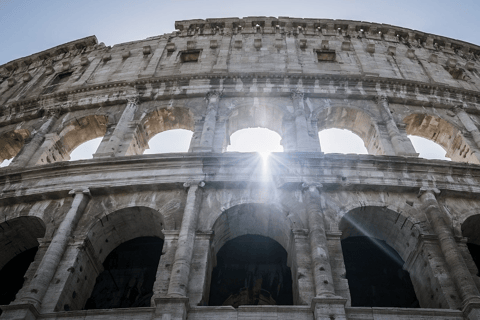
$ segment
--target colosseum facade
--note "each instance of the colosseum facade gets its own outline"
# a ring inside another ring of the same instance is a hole
[[[93,36],[74,41],[0,65],[0,160],[13,159],[9,165],[0,169],[0,301],[2,312],[0,319],[65,320],[136,319],[142,320],[259,319],[343,320],[426,319],[447,320],[480,319],[480,282],[477,265],[480,261],[480,46],[396,26],[345,20],[249,17],[178,21],[172,33],[107,47]],[[273,153],[266,161],[256,153],[225,152],[232,134],[243,128],[268,128],[281,136],[284,152]],[[331,128],[349,129],[364,141],[368,155],[323,154],[317,132]],[[188,152],[143,155],[153,135],[179,128],[193,132]],[[420,159],[407,135],[423,136],[442,146],[452,161]],[[73,150],[83,143],[100,136],[102,140],[91,160],[68,161]]]

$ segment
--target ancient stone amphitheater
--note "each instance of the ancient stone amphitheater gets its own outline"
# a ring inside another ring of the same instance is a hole
[[[1,319],[90,320],[109,319],[167,320],[188,319],[372,319],[480,319],[480,283],[476,263],[480,258],[480,46],[390,25],[342,20],[250,17],[179,21],[173,33],[107,47],[92,35],[0,66],[0,160],[13,158],[11,164],[0,169],[0,289]],[[284,152],[272,154],[265,162],[257,153],[225,153],[231,135],[239,130],[259,127],[269,129],[281,135]],[[330,128],[348,129],[362,138],[370,155],[323,154],[317,132]],[[164,131],[181,128],[194,132],[188,152],[142,155],[152,137]],[[407,135],[421,136],[442,145],[451,161],[420,159]],[[92,160],[69,161],[71,151],[81,144],[96,137],[104,137]]]

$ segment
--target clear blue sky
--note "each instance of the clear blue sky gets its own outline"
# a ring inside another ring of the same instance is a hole
[[[268,16],[288,16],[292,17],[348,19],[391,24],[450,37],[474,43],[480,44],[478,17],[480,10],[480,0],[466,0],[461,1],[445,0],[404,0],[400,1],[384,0],[372,0],[258,1],[244,0],[238,1],[212,0],[214,1],[186,0],[143,1],[113,0],[100,1],[86,0],[79,1],[69,0],[0,0],[0,65],[17,58],[29,55],[85,36],[96,35],[99,41],[109,45],[140,39],[174,31],[174,20],[223,17]]]

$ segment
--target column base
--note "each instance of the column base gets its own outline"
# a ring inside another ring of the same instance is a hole
[[[213,152],[213,148],[211,147],[193,147],[192,150],[192,152],[197,153],[209,153]]]
[[[480,301],[477,300],[479,299],[475,299],[476,301],[467,302],[464,306],[462,311],[466,319],[471,320],[480,320]]]
[[[401,152],[403,153],[398,153],[397,156],[410,157],[418,157],[419,155],[419,153],[407,153]]]
[[[1,319],[30,320],[36,320],[40,315],[39,313],[33,304],[12,304],[10,305],[4,305],[0,306],[3,311],[0,317]]]
[[[347,302],[347,299],[341,297],[335,296],[330,297],[316,297],[312,299],[311,307],[313,311],[315,320],[329,320],[333,319],[338,320],[346,320],[345,306]]]
[[[180,298],[160,298],[154,299],[156,309],[155,312],[154,320],[186,320],[189,308],[189,299],[185,297]]]
[[[98,158],[103,158],[114,157],[115,153],[113,152],[110,152],[106,153],[97,153],[93,154],[93,158],[95,159]]]

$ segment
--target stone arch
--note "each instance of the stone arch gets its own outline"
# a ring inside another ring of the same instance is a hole
[[[281,216],[285,223],[285,226],[289,225],[289,231],[294,224],[296,228],[304,228],[304,222],[297,214],[285,209],[280,205],[276,202],[271,202],[260,199],[256,199],[253,197],[242,197],[238,199],[233,199],[224,204],[219,211],[215,211],[213,214],[209,215],[204,223],[200,222],[203,226],[202,230],[203,229],[207,231],[215,231],[215,225],[219,220],[221,216],[225,214],[229,210],[235,207],[239,207],[249,205],[267,207],[273,208],[276,212],[279,212]]]
[[[36,255],[39,245],[38,239],[44,237],[46,232],[46,227],[44,223],[40,218],[31,216],[23,216],[7,220],[0,224],[0,280],[2,284],[2,290],[0,293],[0,302],[2,305],[11,303],[24,284],[24,280],[34,275],[27,272]]]
[[[216,219],[212,229],[215,235],[213,242],[214,251],[215,255],[218,251],[227,241],[239,236],[249,234],[265,236],[271,238],[281,244],[284,249],[288,251],[290,246],[291,222],[282,212],[277,206],[273,206],[263,203],[245,203],[233,206],[222,212]]]
[[[476,210],[475,214],[470,215],[465,219],[461,225],[461,231],[463,237],[467,238],[467,243],[466,243],[468,250],[476,268],[473,273],[474,280],[477,282],[477,286],[480,285],[478,275],[479,277],[480,263],[480,213]],[[468,269],[474,269],[474,266],[470,264]],[[467,266],[472,260],[466,259]]]
[[[374,242],[383,242],[390,247],[398,254],[398,258],[393,258],[399,265],[403,265],[403,269],[409,272],[415,293],[421,307],[426,308],[449,308],[451,297],[447,298],[441,283],[445,279],[439,279],[437,270],[442,263],[437,261],[435,266],[430,264],[432,260],[441,259],[441,254],[438,258],[434,255],[440,254],[435,246],[432,248],[427,245],[421,243],[423,232],[418,222],[400,212],[394,211],[385,207],[366,206],[354,208],[348,211],[341,219],[339,224],[339,228],[342,233],[342,240],[351,237],[368,237]]]
[[[146,237],[151,238],[164,239],[164,217],[159,211],[149,207],[139,206],[128,206],[108,213],[92,221],[84,230],[81,235],[76,236],[84,240],[80,250],[76,254],[74,270],[69,274],[58,303],[55,309],[62,310],[67,306],[69,310],[76,310],[83,309],[95,286],[97,277],[101,274],[104,269],[103,263],[109,254],[121,245],[129,241]],[[81,275],[82,282],[75,281]]]
[[[154,136],[159,133],[169,130],[176,129],[182,129],[189,130],[193,132],[195,128],[194,121],[194,115],[190,109],[183,107],[168,107],[164,108],[158,108],[142,116],[140,120],[145,131],[147,142]]]
[[[79,118],[74,118],[66,122],[56,131],[58,136],[52,137],[50,143],[37,162],[37,164],[43,164],[66,160],[70,159],[70,153],[76,148],[83,143],[96,138],[104,136],[107,130],[108,118],[106,115],[90,115]]]
[[[26,129],[18,129],[10,131],[0,134],[0,163],[4,161],[12,158],[16,156],[20,151],[24,144],[26,139],[30,138],[30,131]]]
[[[373,116],[365,111],[356,108],[340,106],[336,106],[334,107],[327,107],[314,112],[315,118],[316,116],[318,129],[320,131],[333,128],[342,129],[346,129],[354,133],[362,139],[369,154],[378,155],[385,155],[386,153],[385,147],[382,142],[379,131]]]
[[[162,214],[153,208],[138,206],[133,207],[129,206],[114,211],[94,221],[88,229],[85,236],[93,246],[99,260],[103,261],[108,254],[117,246],[126,241],[139,237],[145,237],[149,236],[163,238],[164,218]]]
[[[252,101],[242,103],[238,105],[227,114],[228,121],[227,136],[230,137],[235,132],[242,129],[253,128],[265,128],[273,131],[279,134],[283,138],[284,133],[283,124],[283,119],[286,114],[284,110],[273,101],[269,99],[259,97],[255,97]]]
[[[408,135],[416,135],[430,140],[441,146],[446,152],[446,157],[450,158],[454,161],[479,164],[480,163],[474,154],[474,150],[462,134],[462,132],[453,124],[435,115],[420,113],[415,113],[407,116],[402,120],[406,125],[406,131]]]
[[[353,236],[366,235],[370,237],[386,241],[388,245],[395,249],[403,260],[407,261],[410,255],[417,245],[419,236],[423,232],[418,226],[416,221],[409,217],[385,207],[371,206],[369,205],[364,207],[357,207],[348,211],[341,219],[339,224],[339,228],[342,232],[342,239]]]
[[[293,255],[291,245],[291,223],[286,216],[279,211],[278,207],[257,203],[246,203],[233,206],[223,212],[216,220],[213,226],[213,253],[217,262],[226,263],[221,265],[221,270],[231,262],[227,261],[236,257],[230,250],[239,250],[237,254],[245,253],[245,260],[234,262],[232,266],[239,269],[231,274],[227,272],[227,268],[224,273],[214,268],[212,272],[212,285],[210,289],[210,295],[212,299],[219,297],[219,290],[227,291],[228,299],[216,299],[213,305],[217,305],[223,301],[224,305],[230,305],[235,306],[253,303],[247,299],[249,290],[253,290],[253,295],[258,296],[259,304],[293,304],[293,289],[292,272],[287,265],[292,265],[289,256]],[[278,281],[279,295],[269,293],[268,285],[274,279],[265,280],[267,268],[272,268],[271,272],[278,276],[273,277]],[[267,263],[261,259],[259,253],[270,254],[270,251],[261,251],[263,247],[269,247],[275,254],[275,259],[271,259]],[[249,267],[243,266],[244,261],[248,261],[247,266],[255,265],[255,272],[251,271]],[[239,284],[231,286],[227,285],[233,281]],[[252,248],[247,252],[243,252],[246,247]],[[273,264],[272,260],[279,261]],[[228,250],[222,250],[225,246]],[[252,276],[255,280],[252,284]]]
[[[129,204],[125,204],[119,205],[109,209],[105,214],[105,212],[99,213],[98,218],[99,219],[102,217],[106,217],[116,213],[120,211],[127,210],[131,208],[144,208],[149,209],[158,213],[162,217],[162,221],[164,230],[174,230],[175,228],[174,211],[180,207],[180,201],[172,200],[166,203],[159,208],[147,200],[148,201],[135,201],[135,205]],[[90,228],[94,227],[92,225]]]
[[[39,245],[39,244],[37,239],[45,237],[46,226],[42,219],[32,216],[21,216],[7,220],[0,224],[0,246],[2,254],[0,256],[0,269],[9,261],[18,254],[26,250],[30,249]]]

